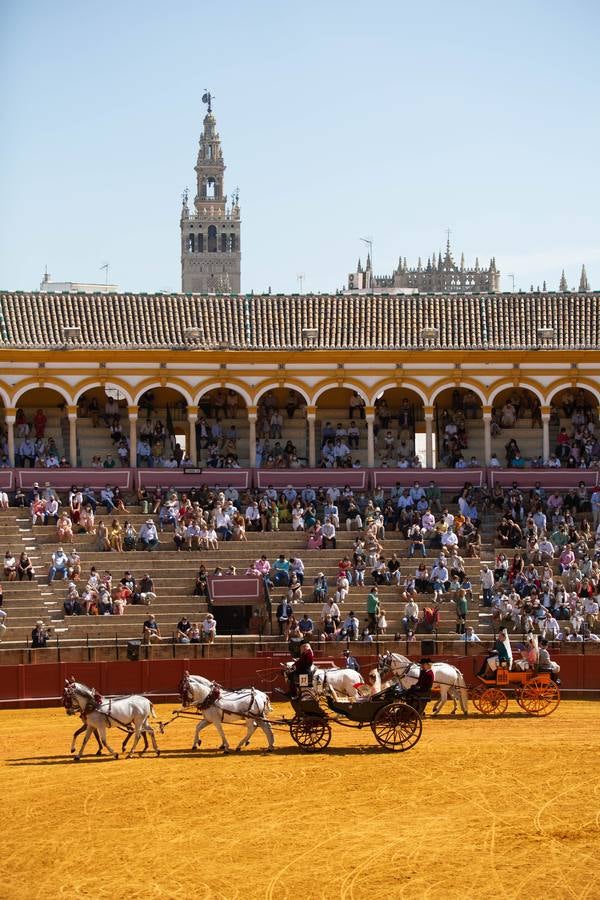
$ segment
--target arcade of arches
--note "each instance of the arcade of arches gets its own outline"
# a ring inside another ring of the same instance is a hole
[[[409,367],[385,373],[386,365],[335,367],[293,365],[265,363],[232,366],[222,363],[194,372],[149,363],[134,372],[131,361],[121,368],[117,362],[99,379],[77,366],[71,374],[66,359],[62,373],[47,377],[45,370],[15,371],[0,363],[0,424],[3,446],[3,465],[139,466],[154,465],[247,465],[277,468],[318,466],[327,461],[345,465],[454,467],[488,465],[495,456],[501,466],[540,465],[558,456],[562,465],[578,465],[595,457],[600,390],[599,376],[573,376],[572,368],[547,374],[516,371],[514,366],[498,366],[497,371],[480,378],[472,365],[467,375],[448,365],[426,374],[408,374]]]

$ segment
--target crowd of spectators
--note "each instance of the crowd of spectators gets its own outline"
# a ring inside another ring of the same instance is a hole
[[[538,482],[530,492],[524,492],[515,484],[494,496],[493,503],[502,515],[496,531],[496,544],[508,552],[499,552],[493,564],[482,569],[482,597],[484,605],[490,608],[495,625],[524,633],[534,632],[549,640],[600,641],[599,599],[600,595],[600,489],[588,489],[582,480],[576,487],[567,491],[545,491]]]
[[[432,480],[427,486],[415,481],[411,487],[397,486],[370,494],[336,487],[251,491],[197,489],[182,493],[158,488],[127,500],[109,487],[99,493],[73,487],[63,502],[49,486],[35,486],[28,498],[34,523],[42,522],[57,527],[57,543],[48,568],[48,582],[61,577],[68,585],[64,605],[66,615],[122,615],[128,604],[152,602],[155,596],[149,572],[139,582],[128,572],[114,587],[108,570],[101,577],[94,569],[82,580],[80,556],[70,542],[77,531],[95,534],[98,551],[152,550],[172,541],[178,552],[214,551],[225,541],[247,542],[247,532],[276,533],[284,523],[305,537],[304,551],[291,555],[280,553],[271,562],[265,554],[250,561],[244,574],[261,576],[279,633],[287,640],[318,634],[324,641],[369,640],[388,631],[387,615],[378,597],[379,588],[392,586],[403,608],[400,630],[407,638],[437,630],[441,604],[450,603],[456,618],[455,632],[468,641],[480,640],[466,619],[479,593],[496,629],[503,627],[516,632],[533,632],[548,640],[600,641],[600,489],[588,489],[583,481],[569,491],[545,491],[539,482],[529,491],[496,485],[492,492],[466,483],[458,495],[454,513],[442,501],[441,491]],[[336,548],[340,529],[354,535],[350,552],[340,554],[335,576],[319,571],[312,584],[306,586],[303,555]],[[490,512],[499,518],[493,541],[499,550],[495,559],[481,565],[479,584],[473,587],[464,561],[481,556],[481,518]],[[32,579],[34,569],[25,551],[17,559],[9,548],[3,562],[5,580]],[[126,517],[132,500],[152,515],[137,530]],[[406,558],[385,551],[385,541],[392,533],[406,539]],[[207,596],[207,569],[201,566],[193,591],[196,596]],[[321,605],[318,622],[297,611],[307,601]],[[369,587],[365,609],[359,609],[352,589]],[[110,526],[95,516],[100,503],[110,514]],[[69,521],[72,532],[66,550],[61,523]],[[238,574],[233,565],[224,573],[218,565],[211,574]]]

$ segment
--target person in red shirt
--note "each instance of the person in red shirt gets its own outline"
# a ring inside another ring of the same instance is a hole
[[[301,675],[310,675],[314,662],[314,654],[309,642],[306,641],[300,644],[300,654],[293,667],[290,667],[288,677],[290,684],[290,696],[294,697],[300,695],[300,686],[299,684]]]

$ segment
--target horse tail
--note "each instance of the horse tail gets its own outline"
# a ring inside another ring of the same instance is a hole
[[[464,714],[468,714],[468,708],[469,692],[463,674],[459,669],[455,667],[457,674],[457,685],[459,692],[461,708]]]

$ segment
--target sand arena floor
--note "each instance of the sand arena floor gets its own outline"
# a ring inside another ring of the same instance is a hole
[[[511,704],[503,720],[425,719],[422,741],[410,752],[395,755],[378,748],[369,730],[355,732],[335,726],[330,749],[316,756],[298,752],[286,731],[276,730],[277,754],[266,755],[263,734],[257,734],[250,749],[227,757],[217,752],[217,732],[207,730],[201,752],[190,753],[194,723],[182,720],[171,724],[159,741],[164,756],[117,760],[89,756],[77,766],[69,757],[70,738],[77,721],[59,709],[0,712],[0,760],[2,779],[2,898],[258,898],[322,898],[348,900],[391,898],[545,898],[600,898],[600,703],[566,701],[551,718],[528,719]],[[157,707],[160,718],[167,719],[173,704]],[[275,715],[289,713],[289,707],[276,703]],[[229,725],[231,743],[242,731]]]

